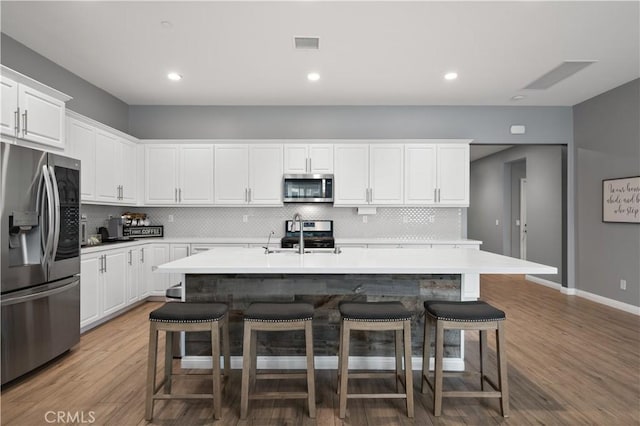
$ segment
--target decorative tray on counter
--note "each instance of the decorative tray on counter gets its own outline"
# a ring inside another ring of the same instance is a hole
[[[159,225],[157,226],[123,226],[123,235],[126,237],[144,238],[147,237],[164,237],[163,225]]]

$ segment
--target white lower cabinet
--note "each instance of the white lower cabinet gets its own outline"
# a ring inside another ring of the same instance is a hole
[[[104,285],[104,309],[103,314],[108,315],[117,311],[123,308],[127,305],[127,284],[126,251],[122,250],[104,254],[104,265],[103,269]]]
[[[169,287],[170,280],[168,274],[158,273],[154,271],[155,267],[170,261],[170,244],[160,243],[158,244],[152,244],[145,247],[145,267],[147,274],[147,282],[150,296],[165,296],[166,289]]]
[[[102,301],[102,253],[99,254],[82,256],[80,264],[81,277],[80,284],[80,326],[82,328],[98,320],[103,316]]]

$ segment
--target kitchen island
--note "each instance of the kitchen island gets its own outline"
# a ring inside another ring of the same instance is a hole
[[[317,368],[335,368],[339,327],[338,302],[345,300],[373,301],[384,300],[399,300],[415,312],[412,327],[415,368],[420,368],[424,317],[422,302],[431,299],[454,300],[476,300],[479,296],[479,274],[555,274],[557,268],[472,249],[382,249],[344,248],[338,253],[331,250],[319,250],[301,255],[291,249],[270,253],[260,248],[232,248],[222,247],[158,266],[157,272],[182,274],[185,285],[183,301],[218,301],[230,304],[232,368],[240,367],[242,332],[242,313],[253,301],[307,301],[315,305],[314,328],[314,344]],[[304,366],[302,335],[277,333],[283,336],[265,335],[260,338],[258,353],[260,365],[272,368],[296,368]],[[355,368],[393,368],[393,334],[371,333],[354,336],[352,347]],[[183,342],[183,366],[188,368],[207,367],[210,363],[207,336],[190,333]],[[461,332],[451,331],[445,338],[445,369],[463,370],[464,347]]]

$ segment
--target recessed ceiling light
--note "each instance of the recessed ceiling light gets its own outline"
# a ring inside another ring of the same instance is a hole
[[[174,72],[172,72],[167,75],[167,78],[173,81],[179,81],[182,79],[182,75],[179,74]]]
[[[320,78],[320,74],[316,72],[312,72],[307,75],[307,79],[310,81],[314,81],[314,82],[319,80]]]
[[[165,29],[170,29],[174,26],[173,25],[170,21],[168,21],[165,20],[160,22],[161,27]]]
[[[457,79],[458,75],[456,72],[450,72],[446,74],[445,73],[444,78],[447,80],[453,80]]]
[[[523,99],[527,96],[521,95],[516,95],[511,98],[512,101],[518,101]]]

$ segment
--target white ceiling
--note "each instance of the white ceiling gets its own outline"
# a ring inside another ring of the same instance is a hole
[[[253,2],[242,1],[154,2],[59,2],[1,1],[1,31],[131,105],[560,105],[571,106],[640,76],[639,5],[638,1],[616,2],[468,2],[398,1],[376,2],[317,1]],[[594,64],[546,90],[526,90],[522,88],[566,60],[597,60]],[[293,36],[320,36],[320,51],[296,51],[293,47]],[[174,70],[185,76],[181,83],[170,82],[165,75]],[[311,70],[321,73],[321,80],[312,84],[305,77]],[[443,81],[444,73],[457,70],[459,77],[457,81]],[[161,21],[171,21],[171,29],[162,28]],[[525,99],[515,102],[510,97],[525,94]]]

